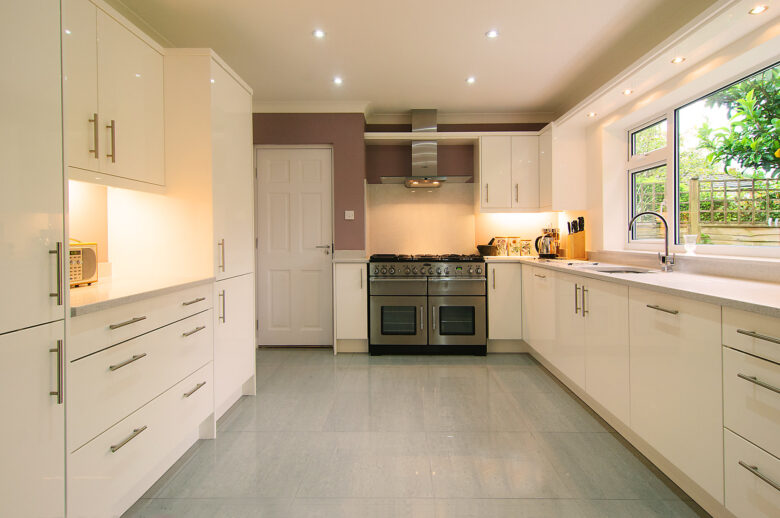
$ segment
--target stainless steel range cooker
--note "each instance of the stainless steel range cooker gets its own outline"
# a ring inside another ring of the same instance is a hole
[[[411,256],[397,255],[375,255],[370,258],[369,273],[369,350],[371,354],[415,353],[436,354],[486,354],[487,321],[486,316],[486,280],[484,259],[478,255],[446,255],[442,256],[422,255]]]

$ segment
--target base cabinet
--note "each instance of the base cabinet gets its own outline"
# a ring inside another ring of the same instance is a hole
[[[723,440],[722,379],[720,306],[636,288],[629,288],[631,428],[719,502],[723,503],[724,488],[723,477]]]
[[[487,264],[487,278],[488,286],[487,293],[488,315],[488,338],[494,340],[519,340],[523,338],[523,316],[522,307],[523,279],[522,268],[520,264]]]
[[[368,326],[367,311],[368,295],[367,264],[335,264],[334,269],[335,325],[335,339],[340,340],[368,340]]]
[[[0,353],[4,364],[14,368],[4,370],[0,380],[0,411],[5,417],[0,434],[0,517],[60,517],[64,515],[65,501],[65,426],[64,406],[56,394],[63,378],[59,358],[64,360],[63,341],[64,325],[61,321],[0,336]]]
[[[555,319],[556,333],[556,341],[550,352],[549,361],[581,388],[585,388],[585,316],[582,297],[584,286],[583,279],[572,275],[556,273],[555,283],[556,311]]]
[[[527,271],[524,276],[524,295],[530,295],[531,303],[525,304],[527,318],[526,335],[525,340],[537,351],[546,358],[550,358],[556,345],[556,330],[555,319],[556,311],[555,272],[537,267],[524,266],[522,270]]]
[[[725,502],[726,508],[740,518],[772,518],[777,517],[780,510],[780,491],[771,485],[773,481],[776,485],[780,479],[780,460],[729,430],[724,430],[725,462],[725,485],[726,489]]]

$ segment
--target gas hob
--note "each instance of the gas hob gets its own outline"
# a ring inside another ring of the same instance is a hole
[[[369,277],[399,278],[410,277],[430,277],[480,278],[485,276],[484,257],[477,255],[460,255],[456,254],[442,255],[409,255],[377,254],[370,257]]]

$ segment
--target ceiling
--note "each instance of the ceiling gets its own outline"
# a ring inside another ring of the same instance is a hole
[[[253,87],[255,103],[289,105],[300,103],[367,103],[370,112],[381,114],[404,113],[411,108],[435,108],[448,113],[494,113],[537,114],[542,119],[562,114],[716,1],[712,0],[497,0],[386,0],[107,0],[167,47],[211,47]],[[325,38],[318,41],[311,33],[317,27],[327,32]],[[497,29],[500,36],[491,40],[484,35],[490,29]],[[344,79],[339,87],[332,82],[336,74]],[[466,77],[475,76],[475,84],[467,84]]]

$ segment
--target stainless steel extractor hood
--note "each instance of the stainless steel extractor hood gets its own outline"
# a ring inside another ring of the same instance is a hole
[[[439,176],[438,165],[438,143],[434,140],[421,140],[413,139],[411,146],[412,176],[402,177],[381,177],[381,183],[402,183],[409,188],[438,188],[445,182],[457,182],[464,183],[470,180],[471,176]],[[437,110],[430,109],[411,110],[412,133],[437,132]]]

